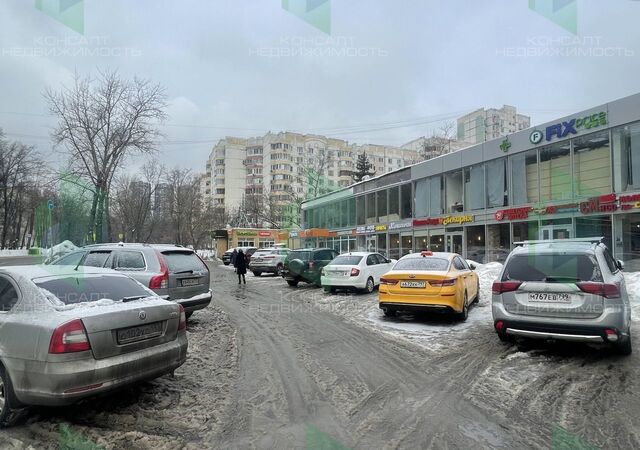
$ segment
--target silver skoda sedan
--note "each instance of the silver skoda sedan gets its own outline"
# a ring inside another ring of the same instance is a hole
[[[0,268],[0,427],[11,425],[16,411],[30,405],[66,405],[92,395],[103,393],[141,380],[152,379],[172,372],[185,362],[187,354],[186,318],[182,306],[163,299],[133,279],[108,269],[67,266],[22,266]]]

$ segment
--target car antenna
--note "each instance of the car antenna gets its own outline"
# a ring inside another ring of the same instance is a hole
[[[74,271],[78,271],[78,269],[80,265],[84,258],[85,257],[81,257],[77,265],[75,266]]]

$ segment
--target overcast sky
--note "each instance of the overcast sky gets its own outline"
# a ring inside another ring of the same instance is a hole
[[[627,0],[578,0],[578,36],[572,34],[529,8],[527,0],[374,0],[331,0],[331,34],[326,34],[281,7],[281,0],[171,0],[85,0],[85,37],[34,8],[34,0],[3,0],[0,6],[0,126],[11,138],[35,145],[44,152],[51,152],[48,135],[55,122],[48,114],[41,92],[48,86],[59,88],[72,80],[74,72],[91,75],[97,68],[116,69],[125,77],[137,75],[165,85],[170,102],[168,123],[161,129],[170,141],[159,146],[166,163],[201,171],[213,144],[225,135],[248,136],[284,130],[325,134],[360,143],[402,144],[418,136],[428,135],[445,120],[483,106],[515,105],[536,124],[640,91],[640,33],[636,24],[640,15],[640,1]]]

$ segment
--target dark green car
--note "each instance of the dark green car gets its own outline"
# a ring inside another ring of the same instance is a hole
[[[325,248],[319,248],[317,249],[309,248],[307,249],[301,249],[290,251],[285,261],[282,276],[290,286],[297,286],[300,281],[321,286],[321,269],[336,257],[339,253],[333,249]]]

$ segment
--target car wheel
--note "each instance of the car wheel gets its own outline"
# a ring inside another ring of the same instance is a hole
[[[372,277],[369,277],[367,280],[365,288],[365,292],[368,293],[368,294],[373,292],[375,287],[375,285],[374,281]]]
[[[632,354],[632,341],[631,336],[630,329],[627,338],[622,339],[617,343],[616,343],[614,348],[617,354],[625,356],[628,356]]]
[[[188,311],[190,312],[185,312],[185,318],[188,319],[193,315],[193,311]]]
[[[279,276],[281,276],[283,271],[283,264],[278,264],[276,270],[276,274]]]
[[[458,319],[462,321],[466,321],[468,317],[469,305],[467,292],[465,291],[464,295],[463,304],[463,309],[461,313],[458,313]]]
[[[262,272],[260,271],[255,271],[253,272],[254,276],[259,277],[261,276]]]
[[[504,333],[498,333],[498,336],[501,342],[510,343],[515,343],[515,337]]]
[[[329,286],[324,286],[324,290],[326,293],[335,294],[337,288]]]
[[[19,409],[19,405],[14,393],[11,382],[3,367],[0,366],[0,428],[9,427],[14,423],[17,417],[17,413],[16,409]]]
[[[300,283],[296,280],[287,280],[287,284],[292,287],[294,287],[298,286],[298,283]]]
[[[227,266],[231,263],[228,262],[223,262],[224,265]]]

